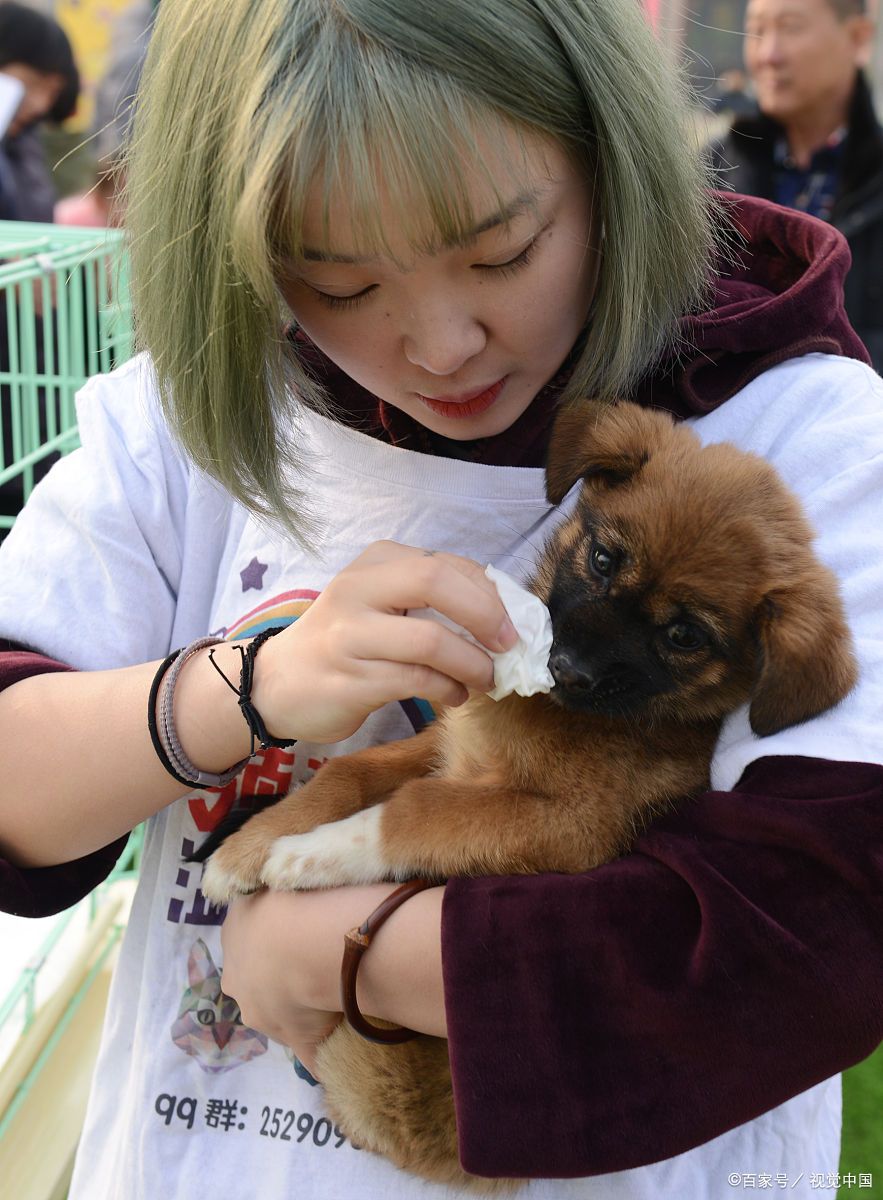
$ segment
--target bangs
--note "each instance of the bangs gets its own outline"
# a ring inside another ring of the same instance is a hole
[[[317,247],[314,227],[309,249],[368,257],[380,254],[394,259],[391,240],[400,246],[402,233],[415,252],[431,252],[441,246],[467,242],[478,221],[504,206],[503,197],[525,191],[525,132],[513,119],[467,97],[449,77],[419,69],[374,43],[356,37],[341,43],[339,29],[335,35],[334,70],[323,70],[325,57],[314,48],[305,65],[311,78],[300,78],[296,89],[279,84],[259,103],[259,116],[250,123],[252,178],[240,202],[233,249],[239,268],[253,277],[254,268],[270,260],[275,270],[304,254],[304,217],[308,207],[321,213],[321,242]],[[521,151],[507,157],[501,179],[499,155],[493,155],[493,172],[487,160],[487,147],[499,146],[504,135],[513,143]],[[489,209],[476,214],[472,197],[480,194]]]

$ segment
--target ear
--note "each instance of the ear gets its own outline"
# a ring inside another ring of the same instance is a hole
[[[802,578],[796,586],[774,592],[767,596],[761,608],[758,632],[761,660],[759,676],[752,694],[749,711],[751,729],[759,736],[767,736],[821,714],[842,700],[853,688],[858,676],[850,632],[846,624],[834,575],[816,563],[812,576]]]
[[[864,14],[855,14],[846,19],[856,67],[861,70],[869,67],[872,61],[874,37],[874,22],[871,17]]]
[[[652,450],[659,442],[660,428],[671,428],[673,423],[670,417],[627,402],[608,403],[584,401],[561,410],[556,418],[549,444],[546,468],[546,494],[551,503],[558,504],[579,479],[595,477],[610,487],[632,478],[649,460]]]

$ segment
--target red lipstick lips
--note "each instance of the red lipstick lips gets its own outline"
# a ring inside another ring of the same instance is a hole
[[[503,388],[507,377],[503,377],[488,387],[456,397],[431,398],[418,393],[418,398],[432,411],[447,418],[461,419],[481,414],[494,404]]]

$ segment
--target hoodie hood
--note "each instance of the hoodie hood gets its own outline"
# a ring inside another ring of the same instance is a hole
[[[724,219],[732,229],[727,256],[721,258],[711,282],[711,302],[706,310],[680,318],[673,349],[639,382],[629,398],[641,404],[664,409],[680,418],[707,413],[720,405],[764,371],[785,360],[813,352],[841,355],[869,363],[868,353],[849,323],[843,305],[843,282],[851,261],[848,243],[836,229],[816,219],[755,197],[717,194]],[[435,435],[405,414],[375,397],[337,368],[300,330],[291,334],[295,348],[305,368],[328,392],[336,417],[352,427],[405,448],[496,465],[543,466],[550,428],[569,372],[569,363],[540,391],[528,410],[508,429],[496,437],[461,443]]]
[[[868,353],[847,319],[843,303],[843,283],[852,261],[847,241],[835,228],[815,218],[758,198],[720,193],[717,197],[736,238],[729,261],[720,260],[713,279],[713,301],[707,310],[681,318],[676,348],[638,385],[632,397],[637,402],[664,408],[681,418],[712,411],[763,372],[778,363],[813,352],[841,355],[870,363]]]

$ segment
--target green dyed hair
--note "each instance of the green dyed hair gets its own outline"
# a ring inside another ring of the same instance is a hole
[[[343,184],[363,244],[382,248],[385,238],[374,217],[380,187],[400,206],[405,229],[415,210],[414,245],[424,246],[428,219],[446,239],[475,224],[464,191],[464,163],[482,168],[474,133],[498,123],[555,138],[585,167],[605,233],[596,298],[565,400],[581,395],[608,398],[625,393],[673,337],[676,318],[703,299],[715,223],[704,168],[686,132],[688,93],[656,43],[635,0],[223,0],[172,0],[162,5],[145,69],[129,165],[128,208],[138,345],[151,353],[169,422],[192,459],[256,514],[276,519],[297,535],[296,447],[284,431],[292,396],[322,406],[320,390],[299,365],[281,331],[286,314],[275,282],[280,256],[297,256],[305,194],[321,179],[327,197]]]

